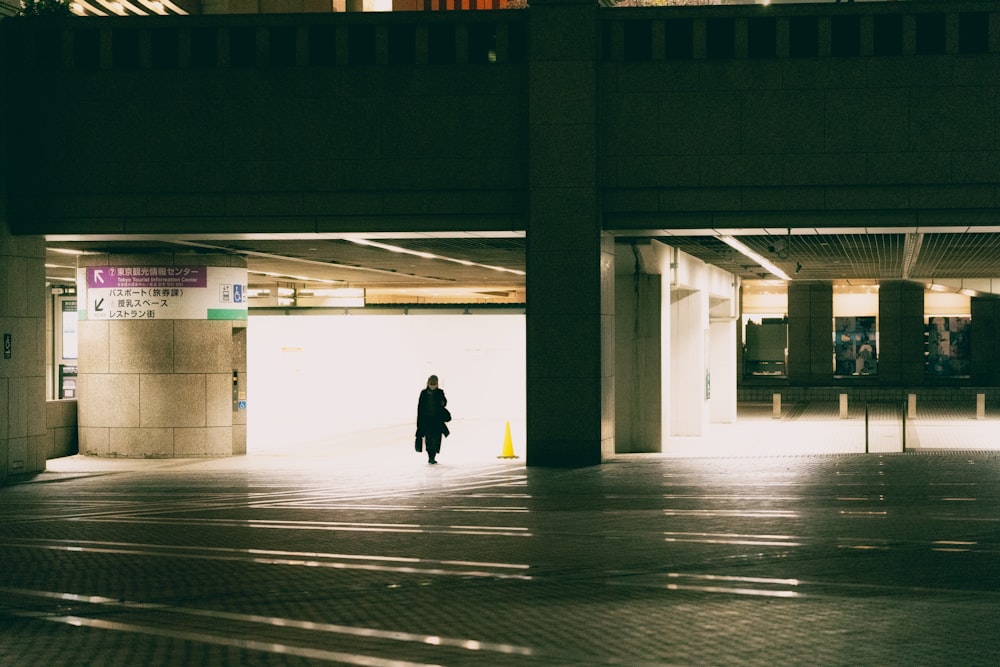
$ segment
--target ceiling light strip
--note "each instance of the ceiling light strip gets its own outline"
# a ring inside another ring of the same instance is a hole
[[[368,246],[383,249],[391,252],[412,255],[427,259],[443,261],[459,264],[466,266],[472,266],[522,276],[526,275],[524,271],[491,265],[482,264],[421,251],[417,251],[398,246],[375,241],[361,237],[350,237],[346,239],[358,245]]]
[[[258,275],[273,278],[279,278],[305,282],[316,282],[334,285],[340,284],[347,285],[347,281],[326,279],[317,278],[305,276],[284,274],[275,272],[257,271],[248,270],[248,274]]]
[[[733,237],[728,235],[722,235],[715,237],[755,262],[775,276],[790,282],[792,278],[774,264]]]
[[[902,279],[909,279],[920,252],[923,240],[923,233],[907,233],[905,237],[903,253],[903,263],[901,271],[901,275]]]
[[[268,253],[239,248],[228,247],[183,240],[172,239],[166,242],[179,245],[209,249],[232,255],[260,257],[305,264],[314,266],[347,270],[384,274],[393,276],[408,275],[400,272],[377,268],[313,260],[272,253]],[[453,281],[446,279],[428,276],[417,276],[423,281],[449,283]]]

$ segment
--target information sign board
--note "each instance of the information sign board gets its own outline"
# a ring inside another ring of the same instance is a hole
[[[78,286],[82,286],[79,301],[80,320],[204,319],[246,320],[247,304],[243,298],[247,274],[245,269],[228,267],[184,266],[97,266],[78,269]]]

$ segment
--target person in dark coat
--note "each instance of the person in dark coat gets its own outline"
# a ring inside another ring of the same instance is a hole
[[[428,457],[428,463],[437,464],[436,457],[440,450],[442,436],[448,437],[449,430],[445,422],[450,420],[450,414],[446,408],[447,400],[444,391],[438,387],[438,376],[432,375],[428,377],[426,389],[421,390],[418,401],[416,440],[416,449],[420,452],[421,446],[425,449]]]

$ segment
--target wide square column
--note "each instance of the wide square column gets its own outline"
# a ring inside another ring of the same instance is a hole
[[[920,283],[904,281],[881,281],[879,288],[879,309],[878,326],[881,343],[878,350],[878,374],[884,383],[906,387],[920,386],[924,382],[925,370],[925,359],[924,286]]]
[[[540,0],[531,3],[529,24],[529,213],[526,242],[527,465],[532,466],[580,466],[600,463],[603,456],[614,453],[614,261],[613,239],[603,237],[596,172],[597,148],[597,3]]]
[[[788,377],[790,386],[828,386],[833,377],[833,297],[832,284],[828,282],[796,282],[788,284]]]
[[[239,256],[174,253],[135,255],[89,255],[79,258],[78,275],[79,337],[78,408],[80,453],[93,456],[135,458],[178,458],[246,454],[246,341],[247,307],[244,298],[247,271],[245,259]]]

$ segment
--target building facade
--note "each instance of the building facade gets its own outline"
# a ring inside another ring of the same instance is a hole
[[[79,19],[63,22],[9,18],[0,23],[4,100],[2,243],[4,274],[0,319],[12,345],[12,356],[0,362],[3,460],[9,475],[43,469],[47,436],[44,383],[44,236],[140,238],[186,230],[222,235],[363,232],[525,231],[527,240],[527,461],[530,466],[594,465],[616,451],[655,451],[665,433],[696,433],[704,422],[732,419],[740,367],[735,280],[710,264],[673,254],[662,240],[677,231],[767,228],[910,231],[919,228],[996,230],[1000,114],[995,73],[1000,62],[1000,3],[982,1],[611,9],[584,2],[541,0],[524,10],[388,14],[209,16]],[[789,366],[786,384],[807,387],[831,382],[829,285],[792,283],[789,299]],[[885,288],[881,349],[888,351],[876,384],[903,389],[915,378],[914,303],[905,286]],[[994,307],[988,298],[976,307],[978,386],[1000,386]]]

